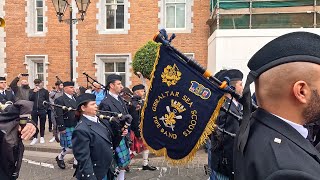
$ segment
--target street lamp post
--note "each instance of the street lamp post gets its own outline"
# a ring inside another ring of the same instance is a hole
[[[71,3],[68,2],[68,0],[52,0],[52,2],[55,8],[58,18],[59,22],[65,22],[69,23],[70,27],[70,80],[73,81],[73,24],[74,24],[80,20],[83,21],[86,12],[90,3],[90,0],[75,0],[79,11],[81,14],[80,18],[73,18],[73,11]],[[70,19],[66,19],[64,21],[62,17],[63,17],[66,10],[69,5],[70,9]]]

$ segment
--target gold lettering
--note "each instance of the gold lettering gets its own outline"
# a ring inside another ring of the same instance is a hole
[[[179,97],[179,92],[176,92],[175,96],[178,97]]]
[[[153,117],[154,121],[154,122],[157,128],[160,128],[161,126],[156,116]]]

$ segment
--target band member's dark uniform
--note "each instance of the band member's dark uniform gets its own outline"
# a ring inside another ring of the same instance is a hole
[[[15,98],[12,91],[8,90],[7,91],[6,78],[4,77],[0,77],[0,103],[4,104],[5,103],[8,101],[14,102]]]
[[[100,180],[113,180],[113,173],[110,168],[113,160],[113,149],[118,146],[122,138],[121,135],[125,135],[128,131],[122,132],[121,127],[117,120],[113,120],[111,121],[99,119],[96,115],[98,108],[95,101],[96,99],[95,95],[86,93],[81,95],[77,99],[77,109],[80,116],[80,120],[73,133],[72,139],[73,147],[73,151],[74,155],[78,162],[78,164],[75,175],[77,179]]]
[[[242,106],[236,99],[232,98],[230,94],[225,94],[226,101],[221,109],[218,117],[216,123],[219,128],[215,130],[211,137],[211,166],[212,172],[211,179],[225,180],[226,179],[233,179],[233,147],[234,143],[235,135],[238,131],[240,126],[242,114]],[[243,75],[241,71],[234,69],[229,70],[222,70],[217,78],[222,81],[228,78],[229,85],[233,87],[238,94],[241,94],[243,89],[242,83]],[[225,131],[226,133],[222,132]]]
[[[141,110],[143,106],[144,102],[143,99],[145,96],[145,86],[141,84],[137,84],[139,85],[135,85],[132,89],[133,94],[134,94],[131,99],[131,105],[129,109],[129,113],[130,113],[133,119],[132,121],[131,128],[130,136],[132,143],[130,149],[132,153],[131,157],[133,157],[138,154],[141,153],[143,158],[143,164],[142,169],[145,170],[149,170],[153,171],[157,169],[157,168],[148,164],[148,159],[149,151],[143,142],[140,132],[141,132],[140,128],[140,124]]]
[[[239,131],[235,140],[234,153],[234,168],[236,180],[320,180],[320,154],[307,138],[308,132],[304,125],[320,120],[320,110],[319,106],[320,96],[320,88],[319,84],[320,74],[320,50],[319,52],[320,39],[319,35],[307,32],[293,32],[281,36],[273,40],[268,43],[252,56],[248,63],[250,71],[248,75],[241,100],[243,107],[243,117]],[[251,99],[250,84],[255,82],[255,89],[257,100],[259,107],[251,114]]]
[[[100,104],[99,107],[100,110],[109,111],[120,113],[124,115],[129,114],[125,102],[119,95],[120,94],[123,87],[121,83],[122,78],[120,75],[112,74],[107,77],[107,83],[106,87],[109,88],[105,98]],[[130,154],[129,149],[128,138],[124,137],[121,141],[119,145],[115,150],[116,152],[116,158],[115,158],[120,171],[118,178],[118,180],[124,180],[125,172],[124,168],[125,169],[127,168],[130,163]]]
[[[72,134],[76,125],[77,125],[77,121],[75,118],[75,112],[73,111],[64,110],[61,108],[56,107],[55,109],[56,115],[56,119],[57,127],[60,133],[60,144],[62,148],[62,152],[56,157],[56,160],[58,165],[61,169],[65,169],[64,156],[69,153],[72,153]],[[64,94],[60,97],[55,100],[55,104],[68,107],[72,107],[72,108],[76,109],[76,101],[74,96],[73,96],[75,92],[74,87],[74,82],[64,82],[63,84]],[[75,159],[73,166],[76,167],[77,163]]]

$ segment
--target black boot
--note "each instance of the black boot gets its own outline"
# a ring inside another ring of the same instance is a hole
[[[58,156],[57,155],[56,160],[58,165],[61,169],[65,169],[65,165],[64,160],[59,160]]]
[[[155,171],[157,168],[153,166],[149,165],[146,165],[145,167],[144,165],[142,169],[145,170]]]

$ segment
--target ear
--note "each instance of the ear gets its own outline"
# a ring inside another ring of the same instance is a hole
[[[298,81],[296,82],[295,82],[292,88],[293,95],[295,96],[296,100],[298,100],[300,103],[305,104],[308,102],[309,97],[311,94],[311,90],[307,83],[304,81]]]

